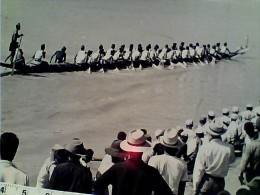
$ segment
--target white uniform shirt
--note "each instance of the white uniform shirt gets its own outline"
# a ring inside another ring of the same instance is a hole
[[[201,56],[203,49],[201,47],[197,46],[196,46],[195,50],[196,54],[197,57],[201,57]]]
[[[39,61],[43,60],[41,59],[45,57],[43,55],[44,51],[43,50],[40,50],[36,51],[34,58],[34,60]]]
[[[189,51],[185,49],[184,49],[181,54],[181,55],[183,59],[188,58]]]
[[[201,146],[197,155],[194,167],[193,176],[193,186],[194,190],[197,190],[199,184],[202,178],[204,173],[208,174],[215,177],[220,177],[224,178],[228,174],[229,164],[234,162],[235,159],[234,148],[233,146],[218,139],[214,139],[209,142],[204,144]]]
[[[189,55],[192,57],[196,56],[195,55],[195,51],[191,46],[189,49]]]
[[[144,50],[141,55],[140,60],[146,61],[149,57],[148,55],[149,51],[145,50]]]
[[[220,53],[226,53],[227,49],[227,47],[226,46],[222,46],[220,50]]]
[[[27,175],[23,172],[18,169],[17,168],[13,163],[7,160],[0,160],[1,179],[1,183],[2,182],[8,183],[21,185],[28,186],[29,184],[29,180]]]
[[[231,121],[227,129],[226,133],[222,135],[223,140],[225,140],[225,141],[233,143],[238,135],[238,123],[237,125],[236,121]]]
[[[155,59],[158,57],[158,49],[157,51],[153,50],[151,50],[150,54],[150,58],[154,60]]]
[[[169,186],[174,194],[178,194],[178,190],[180,181],[186,181],[188,180],[187,167],[186,163],[178,158],[165,154],[160,155],[151,157],[148,164],[151,166],[155,167],[160,173],[161,175]]]
[[[140,52],[138,50],[134,50],[132,54],[133,61],[134,60],[135,60],[140,56]]]
[[[80,50],[77,54],[76,61],[77,64],[82,64],[86,62],[86,57],[87,55],[85,51]]]

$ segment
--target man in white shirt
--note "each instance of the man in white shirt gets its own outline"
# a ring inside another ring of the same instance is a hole
[[[234,162],[235,158],[234,149],[232,145],[226,143],[221,140],[221,135],[224,133],[222,121],[218,119],[214,119],[205,130],[209,137],[209,142],[202,145],[199,150],[196,159],[193,174],[193,187],[196,194],[207,194],[216,195],[222,190],[224,190],[225,186],[225,182],[224,178],[227,174],[229,169],[229,164]]]
[[[187,179],[188,181],[187,167],[186,163],[180,159],[176,157],[176,155],[181,144],[180,140],[178,138],[178,131],[172,128],[165,131],[163,136],[160,137],[160,142],[163,146],[164,150],[164,154],[156,156],[151,157],[148,163],[149,165],[154,167],[159,171],[161,175],[169,186],[174,194],[182,195],[185,191],[185,186]]]
[[[1,182],[28,186],[29,184],[29,180],[27,174],[18,169],[12,162],[14,158],[18,148],[19,144],[19,140],[17,136],[14,133],[10,132],[6,132],[1,135],[0,141],[1,145],[1,158],[0,162],[1,178]]]
[[[45,44],[42,44],[41,47],[41,49],[35,52],[34,56],[33,57],[32,56],[33,60],[32,64],[37,65],[43,65],[44,63],[48,63],[42,60],[44,59],[46,55],[45,48]]]
[[[86,63],[87,52],[85,51],[85,47],[86,46],[82,45],[80,50],[76,55],[74,58],[74,63],[77,65],[81,65],[85,63]]]

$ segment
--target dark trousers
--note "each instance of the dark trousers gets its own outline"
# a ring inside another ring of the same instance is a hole
[[[198,192],[197,194],[200,195],[217,195],[220,191],[224,190],[225,186],[225,182],[224,178],[217,177],[211,176],[205,173],[199,185]]]

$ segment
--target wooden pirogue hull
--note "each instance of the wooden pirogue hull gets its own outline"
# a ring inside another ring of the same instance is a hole
[[[56,73],[67,72],[82,71],[86,71],[87,69],[87,67],[77,65],[68,63],[64,64],[59,64],[61,65],[55,64],[51,64],[45,63],[47,64],[31,66],[23,65],[16,65],[14,70],[23,73]],[[4,67],[12,69],[13,67],[13,65],[12,64],[2,63],[1,61],[1,66]]]

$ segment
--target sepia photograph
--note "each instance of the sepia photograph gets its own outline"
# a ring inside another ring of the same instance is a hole
[[[0,47],[1,63],[1,110],[1,136],[0,193],[8,195],[67,195],[78,194],[115,195],[213,195],[260,194],[260,0],[8,0],[0,0],[1,14],[1,43]]]

